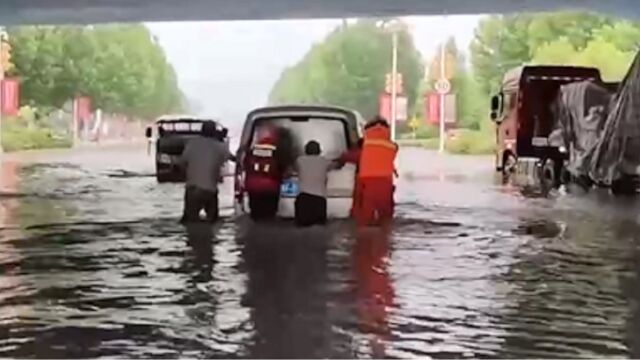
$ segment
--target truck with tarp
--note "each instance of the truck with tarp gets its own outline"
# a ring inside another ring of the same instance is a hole
[[[525,66],[512,70],[505,75],[500,92],[491,99],[491,119],[496,122],[496,169],[502,173],[505,179],[524,186],[539,186],[548,189],[572,182],[588,187],[595,185],[609,187],[616,192],[635,192],[640,171],[640,89],[640,57],[636,56],[624,80],[620,83],[604,83],[597,68],[566,66]]]

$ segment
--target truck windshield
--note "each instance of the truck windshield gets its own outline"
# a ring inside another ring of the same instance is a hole
[[[348,135],[344,121],[337,118],[305,117],[276,117],[272,118],[265,118],[257,120],[252,136],[251,145],[256,143],[261,127],[268,126],[274,126],[286,129],[290,132],[293,141],[292,156],[296,157],[303,154],[305,144],[309,141],[314,140],[320,143],[323,156],[332,159],[339,157],[348,147],[347,143]]]

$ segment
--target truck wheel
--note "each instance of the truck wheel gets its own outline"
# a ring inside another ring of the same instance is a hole
[[[636,185],[631,176],[622,176],[621,178],[612,182],[610,189],[613,195],[626,195],[628,196],[636,194]]]
[[[515,172],[517,164],[517,160],[515,156],[512,154],[507,154],[504,158],[502,164],[502,169],[501,167],[502,172],[503,182],[506,183],[510,180]]]
[[[554,160],[552,159],[546,159],[543,164],[541,171],[540,178],[540,182],[543,189],[548,190],[559,187],[560,183],[558,168]]]
[[[163,183],[170,182],[173,180],[172,173],[159,173],[156,169],[156,179],[158,183]]]
[[[165,174],[156,174],[156,179],[158,183],[166,183],[171,181],[171,178]]]
[[[559,177],[560,184],[564,184],[565,185],[569,184],[572,180],[572,176],[570,172],[568,171],[566,166],[562,165],[560,169],[560,179]]]

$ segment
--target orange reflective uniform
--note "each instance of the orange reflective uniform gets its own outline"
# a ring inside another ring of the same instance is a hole
[[[390,128],[382,124],[376,124],[365,129],[364,142],[359,164],[359,169],[357,182],[358,204],[354,213],[359,225],[378,225],[392,218],[393,214],[393,187],[394,163],[398,149],[397,145],[390,140]]]

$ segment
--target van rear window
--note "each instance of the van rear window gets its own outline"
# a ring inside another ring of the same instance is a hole
[[[335,118],[307,117],[276,117],[272,118],[263,118],[256,121],[253,131],[251,145],[255,144],[260,133],[260,129],[265,126],[274,126],[288,130],[291,135],[293,142],[293,156],[296,157],[303,154],[305,144],[309,141],[314,140],[320,143],[322,151],[322,155],[328,158],[333,159],[338,157],[347,150],[347,141],[348,137],[347,128],[342,120]]]

